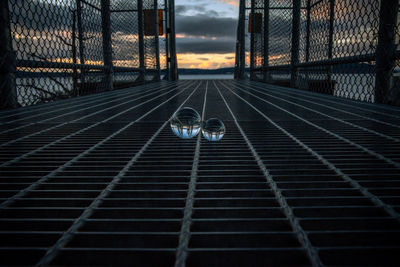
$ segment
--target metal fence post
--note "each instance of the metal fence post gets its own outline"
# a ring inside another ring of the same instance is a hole
[[[170,53],[171,57],[170,74],[170,80],[174,80],[172,81],[178,80],[178,73],[177,68],[178,68],[177,64],[176,51],[175,27],[175,2],[174,0],[170,0],[169,3],[169,12],[170,28]]]
[[[311,13],[311,0],[307,0],[307,10],[306,27],[306,40],[305,57],[305,61],[307,62],[309,61],[310,53],[310,31]]]
[[[238,25],[236,33],[237,33],[237,37],[235,45],[235,62],[234,75],[234,79],[238,79],[239,77],[239,52],[240,48],[239,37],[239,25]]]
[[[110,0],[101,0],[102,28],[103,51],[104,66],[105,68],[105,74],[104,81],[106,85],[106,90],[113,90],[113,68],[112,55],[111,32],[111,22],[110,17],[111,13],[110,8]]]
[[[73,69],[73,94],[74,96],[78,96],[79,95],[78,86],[78,74],[76,65],[77,63],[77,59],[76,40],[76,10],[73,10],[71,11],[72,15],[72,58],[74,66]]]
[[[168,27],[169,29],[168,15],[169,11],[168,10],[168,0],[164,0],[165,21],[165,27],[166,31],[165,36],[166,36],[165,40],[165,44],[166,62],[166,73],[163,79],[168,79],[169,81],[169,67],[170,69],[169,62],[170,58],[169,53],[169,32]]]
[[[264,58],[264,68],[267,68],[269,64],[269,9],[270,1],[268,0],[264,0],[264,31],[263,35],[264,41],[264,50],[263,54]],[[266,69],[264,69],[263,74],[263,78],[264,82],[267,82],[268,80],[268,73]]]
[[[84,45],[83,36],[84,32],[82,20],[82,7],[81,0],[76,0],[77,16],[77,22],[78,34],[79,50],[80,64],[84,65],[85,64]],[[80,70],[80,76],[81,84],[85,82],[85,70],[86,69],[82,68]]]
[[[137,4],[138,14],[138,34],[139,52],[138,50],[139,56],[139,68],[142,70],[138,79],[140,81],[145,82],[145,62],[144,35],[144,29],[143,8],[143,0],[138,0]]]
[[[393,101],[390,90],[400,90],[399,88],[391,88],[393,81],[392,72],[395,65],[395,57],[396,49],[395,38],[399,5],[398,0],[381,0],[379,29],[378,38],[378,44],[376,50],[376,68],[375,91],[375,101],[379,103],[384,103],[391,104]]]
[[[334,32],[335,8],[335,0],[330,0],[330,13],[329,11],[330,17],[329,26],[328,53],[328,59],[332,59],[333,55],[333,36]],[[331,67],[330,65],[328,68],[328,82],[330,83],[332,78]]]
[[[300,25],[300,16],[301,4],[301,0],[294,0],[293,2],[292,23],[292,37],[291,58],[291,87],[297,87],[297,81],[298,69],[296,66],[299,62],[299,47]]]
[[[244,79],[245,73],[245,0],[240,0],[239,9],[239,18],[237,32],[237,37],[236,52],[237,56],[236,60],[235,77],[237,79]]]
[[[18,106],[16,88],[15,74],[16,68],[16,56],[12,48],[12,41],[10,23],[10,17],[8,5],[8,0],[2,0],[0,3],[0,66],[0,108],[15,108]]]
[[[306,19],[306,41],[305,48],[305,62],[309,62],[310,58],[310,36],[311,18],[311,0],[307,0],[307,4],[306,8],[307,12]],[[308,88],[309,72],[307,71],[306,70],[305,77],[306,82],[307,86],[307,90]]]
[[[154,14],[155,32],[155,37],[154,35],[155,40],[154,40],[156,59],[156,70],[155,81],[160,81],[160,63],[159,44],[159,32],[158,13],[158,0],[154,0],[153,8],[154,10]]]
[[[239,79],[240,75],[240,47],[241,45],[239,41],[240,39],[240,27],[238,24],[237,31],[237,38],[235,46],[235,64],[234,75],[234,79]],[[239,19],[240,21],[240,17],[239,15]],[[239,23],[240,25],[240,22]]]
[[[255,1],[257,0],[251,0],[251,15],[249,23],[251,24],[250,29],[250,79],[253,79],[254,77],[254,69],[255,45],[255,35],[254,31],[255,27]]]

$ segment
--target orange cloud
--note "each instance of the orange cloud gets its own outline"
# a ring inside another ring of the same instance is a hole
[[[218,0],[221,2],[231,5],[238,7],[239,5],[239,0]]]
[[[216,69],[220,68],[233,67],[235,63],[235,54],[231,53],[219,54],[210,53],[208,54],[177,54],[178,62],[178,68],[190,68],[211,69]]]

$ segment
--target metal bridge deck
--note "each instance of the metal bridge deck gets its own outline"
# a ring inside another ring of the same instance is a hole
[[[182,81],[175,83],[166,82],[88,96],[36,106],[0,112],[0,199],[0,265],[114,265],[187,266],[315,265],[400,265],[400,108],[358,102],[253,82],[222,81]],[[167,121],[177,108],[184,106],[193,107],[207,118],[216,116],[224,121],[228,132],[220,142],[212,143],[200,137],[183,141],[172,134]]]

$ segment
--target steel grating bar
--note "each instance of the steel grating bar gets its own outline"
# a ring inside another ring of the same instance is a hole
[[[331,105],[327,105],[327,103],[335,103],[337,107],[338,104],[333,101],[327,101],[323,104],[317,102],[316,99],[320,102],[324,102],[324,100],[314,96],[308,96],[303,94],[299,92],[293,91],[289,92],[282,90],[284,88],[278,88],[278,90],[272,90],[268,87],[263,87],[255,83],[256,84],[251,83],[250,85],[259,89],[270,94],[275,94],[287,97],[290,97],[295,100],[313,104],[314,105],[330,109],[330,110],[334,110],[340,113],[348,114],[368,121],[372,121],[389,126],[397,128],[400,128],[400,126],[396,124],[383,121],[384,117],[380,117],[379,120],[367,115],[371,113],[372,117],[376,112],[375,110],[366,110],[365,115],[357,114],[359,113],[354,112],[354,108],[352,111],[347,111],[342,108],[342,109],[337,108]],[[400,119],[400,117],[392,114],[381,114],[387,117],[391,117]]]
[[[0,147],[4,147],[11,144],[24,140],[33,136],[36,136],[47,132],[54,129],[67,125],[68,123],[72,123],[80,121],[99,113],[101,113],[112,109],[138,100],[138,98],[134,98],[125,102],[120,103],[113,106],[102,109],[96,112],[91,113],[85,116],[79,117],[71,121],[65,122],[37,132],[12,140],[2,144],[0,144]],[[148,94],[141,97],[140,98],[146,97],[153,94],[155,94],[158,92],[155,92]],[[161,91],[161,89],[157,89],[157,91]],[[169,92],[172,91],[171,89]]]
[[[337,134],[318,125],[317,124],[310,121],[283,108],[275,104],[249,92],[245,92],[252,96],[258,99],[287,113],[308,124],[311,126],[316,128],[326,133],[357,148],[390,164],[398,168],[400,168],[400,163],[396,162],[391,159],[390,159],[363,146]],[[244,89],[239,89],[242,90]]]
[[[232,89],[226,88],[231,92],[261,115],[268,121],[276,127],[309,152],[320,161],[331,169],[346,181],[350,183],[352,186],[358,190],[364,195],[370,199],[373,203],[379,207],[383,208],[389,215],[400,222],[400,216],[398,212],[389,205],[385,203],[378,197],[370,192],[369,190],[362,186],[356,181],[344,173],[333,164],[326,159],[308,146],[300,140],[277,124],[261,111],[251,104],[246,100],[231,90]],[[293,115],[300,120],[304,120],[304,119],[294,114]],[[335,134],[328,132],[336,137],[336,136],[341,137]],[[276,106],[276,105],[264,100],[270,104]],[[349,141],[348,144],[353,144],[353,142]],[[315,125],[310,122],[309,121],[310,125]],[[376,155],[372,151],[371,154]],[[288,113],[292,114],[291,112],[287,111]],[[394,164],[396,167],[398,165]],[[377,158],[384,157],[382,156]]]
[[[246,87],[251,90],[259,93],[263,95],[272,97],[291,104],[302,108],[323,116],[339,122],[350,126],[359,129],[379,136],[390,140],[394,142],[400,142],[400,139],[378,132],[374,130],[363,127],[347,121],[341,119],[324,113],[314,109],[305,106],[294,102],[289,100],[286,100],[280,97],[277,97],[273,95],[268,93],[262,92],[251,87]],[[396,128],[400,128],[400,126],[395,125],[390,123],[385,123],[388,125]],[[367,116],[362,119],[368,120]],[[306,101],[314,104],[316,104],[310,101]],[[326,107],[323,105],[319,104],[318,105]],[[378,123],[380,121],[374,120]]]
[[[179,243],[176,254],[176,260],[174,266],[179,267],[185,266],[185,263],[187,258],[189,241],[190,237],[190,229],[192,222],[192,217],[196,187],[198,171],[199,162],[200,158],[201,142],[201,134],[198,134],[196,144],[192,168],[190,176],[190,180],[189,185],[187,196],[185,203],[184,216],[183,215],[182,225],[179,238]],[[206,108],[208,87],[208,81],[206,81],[204,98],[201,116],[201,120],[204,121],[205,112]]]
[[[353,112],[360,111],[364,111],[370,113],[383,115],[389,117],[400,119],[400,115],[392,114],[399,111],[397,109],[390,106],[369,103],[367,102],[362,102],[344,98],[342,98],[339,100],[335,97],[327,95],[322,94],[314,95],[316,94],[311,92],[305,91],[301,91],[301,94],[296,90],[289,88],[268,84],[269,85],[262,84],[252,81],[249,84],[261,86],[266,86],[263,88],[273,88],[274,90],[281,91],[299,96],[303,98],[317,99],[320,101],[333,104],[338,106],[349,107]]]
[[[115,132],[114,133],[93,146],[89,149],[78,155],[63,165],[54,170],[26,188],[22,190],[17,194],[11,197],[6,201],[0,204],[1,208],[5,207],[11,204],[15,199],[20,198],[30,191],[35,189],[40,184],[54,176],[59,172],[63,171],[67,167],[86,155],[117,135],[121,132],[130,127],[135,123],[141,120],[158,108],[178,95],[184,91],[177,93],[152,109],[134,121],[126,125],[122,128]]]
[[[99,93],[89,97],[84,96],[68,99],[60,103],[56,104],[53,102],[46,103],[35,107],[33,111],[36,114],[31,115],[32,111],[27,107],[22,111],[12,113],[14,114],[4,116],[0,116],[0,120],[2,120],[0,125],[18,121],[29,120],[32,118],[54,113],[64,110],[69,109],[83,105],[89,103],[94,103],[100,100],[104,100],[104,93]],[[117,99],[133,93],[142,92],[151,89],[161,87],[157,84],[153,84],[140,86],[123,90],[112,91],[106,98],[113,99]],[[25,116],[21,117],[21,116],[27,113],[31,116]],[[15,119],[8,119],[13,117],[18,117]]]
[[[113,102],[118,102],[122,99],[135,97],[141,94],[146,93],[159,89],[160,88],[156,87],[152,88],[147,88],[135,93],[129,92],[130,91],[125,92],[125,96],[120,94],[114,97],[116,98],[105,102],[103,97],[98,97],[97,100],[85,102],[81,104],[73,106],[69,106],[65,108],[50,112],[49,113],[59,112],[66,109],[75,109],[73,111],[52,117],[40,120],[33,123],[29,123],[21,125],[22,126],[17,126],[13,128],[8,127],[8,129],[0,132],[0,134],[4,134],[27,127],[31,126],[31,125],[39,123],[43,123],[61,118],[62,117],[80,112],[91,109],[101,106],[106,105]],[[23,120],[30,120],[36,117],[42,116],[44,114],[37,114],[39,115],[34,115],[26,117],[0,123],[0,125],[6,125],[18,122],[19,125]],[[75,110],[78,106],[84,106],[86,107]],[[96,103],[101,102],[95,105],[87,106],[89,104]],[[165,88],[167,89],[173,87],[171,86]]]
[[[270,186],[274,192],[275,197],[284,211],[286,216],[289,220],[300,242],[306,250],[311,262],[313,266],[321,266],[323,265],[320,259],[317,251],[310,241],[307,235],[301,226],[298,219],[294,214],[292,208],[288,204],[280,189],[278,187],[276,183],[255,149],[251,142],[250,142],[231,109],[229,105],[214,81],[214,84],[223,101],[228,109],[236,125],[247,144],[253,155],[257,163],[257,164],[264,174],[265,178]]]
[[[37,265],[45,265],[50,264],[52,260],[56,257],[58,250],[63,249],[64,247],[70,240],[76,231],[83,226],[88,219],[92,214],[94,208],[98,207],[102,203],[102,199],[106,198],[115,187],[119,183],[122,178],[129,170],[136,161],[144,152],[154,140],[168,124],[170,120],[168,120],[162,124],[162,125],[151,137],[135,155],[112,180],[107,186],[94,200],[84,211],[79,218],[76,219],[70,227],[56,243],[49,249],[44,257],[40,261]],[[199,84],[185,100],[180,105],[177,110],[182,107],[198,88],[201,85]],[[144,115],[140,119],[145,117],[154,111],[154,109]],[[170,118],[171,119],[173,114],[172,114]]]
[[[320,260],[312,265],[398,265],[400,226],[397,215],[391,216],[385,209],[400,213],[400,181],[398,167],[331,134],[335,134],[395,162],[400,162],[399,145],[385,135],[398,139],[398,108],[364,103],[253,82],[203,81],[183,81],[171,83],[157,83],[133,90],[127,89],[71,99],[0,113],[1,121],[20,120],[3,126],[13,127],[32,124],[1,136],[3,142],[8,138],[22,137],[65,122],[85,117],[79,121],[3,147],[0,156],[3,163],[38,149],[35,153],[1,168],[0,187],[0,202],[12,201],[0,210],[0,265],[37,265],[46,259],[52,265],[127,265],[168,266],[311,265],[311,253]],[[228,130],[220,142],[209,142],[201,137],[191,140],[182,140],[174,136],[167,125],[169,117],[183,103],[200,111],[205,119],[216,117],[221,118]],[[170,86],[180,87],[158,98],[165,91],[89,116],[85,116]],[[299,231],[287,215],[289,210],[298,223]],[[61,117],[57,116],[86,107],[92,108]],[[144,115],[148,115],[119,133],[123,127]],[[140,107],[124,112],[135,105],[151,100]],[[97,126],[75,135],[79,131],[100,122]],[[54,142],[68,135],[73,135],[61,141]],[[373,130],[383,135],[367,131],[362,128]],[[16,136],[6,136],[14,131]],[[273,184],[265,181],[272,178]],[[308,244],[313,252],[307,251]]]
[[[158,98],[168,94],[174,90],[174,89],[159,95],[155,97],[145,101],[133,106],[103,120],[81,129],[65,136],[47,144],[35,149],[28,152],[4,163],[0,164],[0,167],[8,166],[13,163],[15,163],[38,152],[43,150],[56,144],[68,139],[69,138],[74,137],[86,131],[113,119],[133,109],[137,108]],[[86,117],[99,113],[106,111],[104,109],[99,111],[98,111],[86,116],[79,118],[83,119]],[[64,123],[55,127],[60,127],[69,123]],[[142,99],[140,97],[135,100]]]

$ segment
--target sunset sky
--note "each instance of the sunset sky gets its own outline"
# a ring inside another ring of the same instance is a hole
[[[236,32],[238,17],[238,10],[239,0],[176,0],[176,39],[178,63],[179,68],[194,68],[213,69],[227,67],[234,67],[234,59],[236,36]]]

